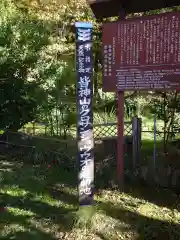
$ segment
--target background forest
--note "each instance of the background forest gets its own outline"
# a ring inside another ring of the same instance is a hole
[[[91,21],[94,26],[94,43],[93,47],[94,65],[94,123],[116,122],[116,98],[114,93],[102,93],[102,81],[101,30],[102,22],[115,20],[116,18],[97,20],[94,17],[89,7],[84,0],[71,1],[65,0],[51,0],[47,1],[39,0],[5,0],[0,3],[0,89],[0,102],[1,112],[0,128],[3,132],[8,130],[17,131],[31,122],[33,122],[44,128],[46,133],[52,135],[60,135],[66,137],[68,131],[72,126],[76,124],[76,84],[75,61],[75,38],[73,28],[75,21]],[[145,130],[152,130],[153,126],[153,113],[157,114],[159,131],[174,132],[179,132],[179,124],[180,98],[178,92],[158,93],[148,93],[142,94],[136,92],[132,93],[127,93],[125,97],[125,113],[126,119],[130,119],[136,115],[142,117]],[[144,13],[144,15],[158,13],[158,11],[152,11],[149,13]],[[166,9],[166,11],[178,11],[178,7],[174,9]]]

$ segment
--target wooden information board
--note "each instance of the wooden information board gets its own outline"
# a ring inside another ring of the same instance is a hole
[[[174,12],[172,13],[168,13],[150,16],[146,16],[137,18],[127,19],[123,21],[107,23],[104,24],[103,29],[103,91],[120,91],[147,90],[171,90],[180,88],[180,12]]]

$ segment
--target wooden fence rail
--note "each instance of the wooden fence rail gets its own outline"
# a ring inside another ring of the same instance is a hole
[[[105,123],[103,124],[95,124],[94,127],[94,138],[96,139],[100,139],[113,137],[117,137],[117,123]],[[124,134],[127,135],[132,135],[132,122],[125,122],[124,125]]]

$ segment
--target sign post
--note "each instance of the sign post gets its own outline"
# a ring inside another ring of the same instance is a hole
[[[102,31],[103,61],[103,90],[106,92],[117,92],[118,106],[118,110],[117,112],[118,118],[117,166],[118,176],[120,182],[123,182],[124,168],[124,141],[123,137],[124,123],[124,91],[162,91],[175,90],[180,88],[180,12],[171,12],[155,15],[125,19],[125,14],[123,14],[119,21],[104,23]]]
[[[124,91],[117,91],[117,120],[118,124],[117,129],[117,175],[118,183],[121,188],[123,188],[124,182]],[[125,20],[125,13],[123,9],[121,7],[120,12],[119,20]],[[115,59],[115,55],[113,55],[112,58],[114,57]],[[114,51],[113,51],[114,53],[116,52]]]
[[[118,124],[117,131],[118,132],[117,137],[117,174],[118,183],[121,188],[123,188],[124,180],[124,92],[122,91],[118,91],[117,94],[117,120]]]
[[[75,22],[76,34],[76,60],[77,82],[77,134],[78,150],[79,172],[79,181],[78,185],[79,201],[80,206],[93,204],[94,184],[94,149],[93,126],[93,117],[92,104],[93,92],[92,71],[93,67],[92,58],[92,24],[83,22]]]

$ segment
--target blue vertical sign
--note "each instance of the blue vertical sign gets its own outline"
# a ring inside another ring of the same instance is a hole
[[[77,82],[77,134],[78,148],[79,170],[79,182],[78,186],[79,196],[79,201],[80,205],[92,205],[93,201],[94,187],[94,149],[93,126],[93,113],[92,109],[93,87],[92,77],[93,71],[92,38],[92,23],[77,22],[75,23],[76,31],[76,60]]]

